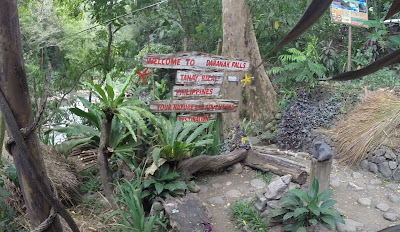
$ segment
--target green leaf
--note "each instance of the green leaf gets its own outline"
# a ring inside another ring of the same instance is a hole
[[[339,216],[337,214],[334,210],[327,208],[321,208],[320,210],[322,214],[327,215],[329,215],[335,217]]]
[[[320,208],[328,208],[332,207],[335,203],[336,204],[337,201],[330,199],[326,201],[321,204]]]
[[[329,216],[324,216],[320,218],[322,219],[321,220],[327,224],[328,226],[329,224],[329,228],[333,230],[336,228],[335,223],[335,221],[333,217]]]
[[[293,217],[293,212],[288,212],[290,213],[286,213],[283,218],[283,221],[289,220],[288,219]]]
[[[165,175],[160,178],[160,181],[169,180],[173,180],[175,178],[180,176],[179,174],[175,172],[170,172],[172,173],[169,173]]]
[[[320,212],[321,213],[319,208],[317,207],[319,206],[313,205],[309,205],[307,206],[314,215],[319,216],[320,216]]]
[[[322,202],[328,199],[332,196],[333,192],[331,189],[327,189],[323,191],[319,196],[320,197],[318,197],[321,202]]]
[[[164,189],[164,185],[161,183],[158,182],[156,183],[155,184],[156,191],[158,195],[161,194],[161,193]]]
[[[155,184],[157,182],[153,179],[148,179],[144,181],[143,184],[143,188],[148,188],[151,184]]]
[[[306,227],[302,227],[298,228],[297,232],[307,232],[307,231]]]
[[[314,218],[310,219],[309,218],[309,222],[311,225],[315,225],[319,222]]]
[[[306,202],[310,202],[309,198],[308,198],[307,194],[302,191],[298,189],[293,189],[288,192],[292,193],[298,197],[302,200]]]
[[[287,210],[283,208],[278,208],[280,209],[275,209],[271,211],[269,215],[270,217],[274,217],[282,215],[288,212],[287,211]]]
[[[160,157],[161,148],[156,147],[156,148],[153,149],[152,154],[153,160],[156,166],[158,166],[158,162]]]
[[[100,129],[100,120],[97,115],[94,114],[89,112],[86,112],[78,108],[69,108],[69,111],[78,116],[81,117],[85,118],[91,122],[99,129]]]
[[[11,194],[9,192],[1,188],[0,189],[0,196],[5,197],[5,196],[9,196]]]
[[[317,197],[319,190],[319,182],[317,178],[315,177],[312,185],[310,190],[308,191],[308,195],[310,199],[315,199],[313,198]]]
[[[303,207],[301,208],[299,208],[295,209],[294,213],[294,217],[296,217],[296,218],[305,213],[309,212],[309,210]]]

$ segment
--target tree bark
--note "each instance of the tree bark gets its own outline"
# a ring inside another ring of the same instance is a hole
[[[271,118],[277,110],[277,103],[275,90],[265,71],[263,66],[255,67],[261,63],[261,57],[255,35],[252,31],[253,25],[248,0],[222,0],[223,43],[222,52],[223,56],[233,57],[251,61],[251,65],[248,73],[249,77],[254,77],[250,83],[247,83],[243,90],[243,83],[228,82],[225,77],[221,89],[221,93],[225,99],[234,99],[240,101],[239,105],[238,112],[225,114],[223,116],[224,123],[230,126],[234,122],[238,122],[240,113],[247,112],[246,115],[253,120],[266,121]],[[225,72],[225,75],[240,76],[242,80],[246,73],[234,72]],[[247,101],[243,102],[242,90],[247,96]]]
[[[5,135],[6,126],[5,123],[4,118],[0,113],[0,168],[4,167],[3,166],[2,157],[3,147]]]
[[[227,154],[215,156],[203,155],[198,156],[187,159],[179,162],[177,171],[186,176],[189,176],[197,172],[202,171],[216,171],[219,169],[230,166],[245,159],[247,155],[248,151],[244,149],[239,149],[234,151]]]
[[[100,176],[102,183],[105,195],[107,199],[113,208],[115,207],[113,199],[113,191],[112,178],[108,162],[108,156],[109,152],[108,149],[112,123],[113,114],[109,113],[110,112],[105,112],[106,118],[102,119],[101,126],[101,135],[98,153],[97,159]]]
[[[17,1],[13,0],[0,0],[0,91],[3,93],[20,128],[25,128],[32,124],[33,120],[33,115],[24,65],[20,34],[18,14]],[[10,146],[11,155],[13,156],[18,177],[25,203],[32,227],[36,227],[38,225],[48,217],[51,207],[40,192],[38,186],[29,174],[28,167],[24,167],[23,162],[28,154],[20,152],[15,143]],[[40,154],[39,138],[35,132],[28,135],[25,141],[28,146],[35,167],[42,172],[40,174],[42,180],[41,184],[50,186],[46,174],[43,160]],[[62,231],[62,227],[57,216],[55,220],[46,231]]]
[[[184,52],[187,52],[188,45],[191,37],[190,30],[190,28],[188,22],[181,5],[179,2],[179,0],[175,0],[175,3],[179,13],[181,20],[182,27],[183,27],[185,32],[184,45]]]
[[[250,167],[254,168],[259,169],[266,172],[271,172],[278,175],[282,175],[291,174],[292,178],[292,181],[300,184],[304,184],[307,180],[308,175],[304,168],[293,161],[280,157],[261,153],[251,150],[250,150],[245,160],[244,159],[244,164]]]

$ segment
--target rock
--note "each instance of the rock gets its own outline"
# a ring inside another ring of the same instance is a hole
[[[389,210],[389,206],[387,204],[383,203],[380,203],[376,205],[376,208],[382,211],[383,212],[385,212]]]
[[[284,232],[283,227],[282,229],[282,225],[278,225],[274,226],[268,229],[270,230],[267,231],[272,232]]]
[[[385,158],[392,160],[396,159],[396,155],[391,148],[386,148],[385,154]]]
[[[296,183],[292,183],[294,182],[290,183],[289,188],[289,190],[296,189],[300,189],[300,185]]]
[[[383,214],[383,216],[385,219],[393,222],[397,220],[399,216],[397,213],[387,212]]]
[[[258,179],[254,179],[250,181],[251,186],[257,189],[262,189],[266,187],[266,185],[265,181]]]
[[[376,156],[372,158],[372,162],[378,164],[379,164],[385,161],[387,159],[383,156]]]
[[[397,162],[395,161],[389,161],[389,168],[393,170],[397,168]]]
[[[353,189],[351,190],[359,191],[365,189],[362,187],[360,187],[355,184],[351,182],[348,183],[348,188]]]
[[[249,226],[250,225],[246,225],[242,227],[240,231],[243,232],[252,232],[252,231]]]
[[[371,204],[371,199],[367,198],[359,198],[358,201],[359,204],[366,206],[370,206]]]
[[[217,183],[213,184],[212,183],[213,188],[220,188],[223,186],[221,184]]]
[[[281,120],[282,116],[282,114],[281,113],[278,113],[275,115],[275,119]]]
[[[345,223],[346,224],[339,223],[341,222],[336,222],[336,227],[337,231],[342,232],[354,232],[363,230],[364,225],[363,224],[353,220],[349,219],[344,219]]]
[[[291,175],[289,174],[284,176],[283,176],[274,181],[269,184],[266,191],[264,195],[267,199],[279,199],[288,191],[291,179]]]
[[[225,193],[225,197],[230,198],[237,198],[241,197],[241,192],[237,190],[231,190]]]
[[[378,185],[382,184],[382,181],[379,179],[372,179],[370,182],[371,185]]]
[[[200,185],[200,192],[198,193],[206,193],[208,191],[208,187],[204,185]]]
[[[352,176],[355,180],[356,179],[362,178],[363,175],[361,173],[357,172],[352,172]]]
[[[391,176],[392,172],[387,161],[383,162],[378,165],[380,173],[382,173],[383,176],[387,178]]]
[[[267,208],[267,204],[268,200],[263,196],[264,197],[261,197],[256,201],[254,205],[255,207],[258,211],[262,212]]]
[[[214,197],[207,200],[207,201],[209,204],[220,205],[225,205],[225,202],[223,198],[221,197],[217,197],[219,196],[215,197]]]
[[[385,186],[390,189],[395,191],[399,189],[399,186],[398,185],[393,183],[390,183]]]
[[[239,174],[241,174],[243,172],[243,168],[241,163],[239,162],[233,165],[232,166],[232,173]]]
[[[379,149],[378,149],[374,152],[372,153],[376,156],[381,156],[385,155],[385,150],[381,148]]]
[[[331,179],[330,182],[330,186],[333,188],[337,188],[341,186],[341,181],[340,183],[339,179],[335,178],[336,179]]]
[[[373,190],[377,188],[376,186],[372,185],[367,185],[367,188],[365,189],[369,190]]]
[[[343,216],[347,215],[345,214],[347,213],[343,210],[339,208],[335,208],[336,211],[338,215]]]
[[[332,230],[330,230],[323,225],[322,223],[318,223],[317,225],[313,226],[309,226],[306,231],[309,232],[328,232]]]
[[[163,207],[161,203],[157,201],[155,201],[152,205],[151,209],[154,210],[159,211],[163,210]]]
[[[365,171],[368,171],[369,170],[368,161],[369,160],[362,160],[360,163],[361,168]]]
[[[201,188],[201,187],[195,184],[193,185],[192,184],[188,185],[189,192],[190,191],[194,193],[196,193],[200,192]]]
[[[314,153],[314,157],[320,162],[324,161],[329,160],[333,157],[333,153],[330,147],[326,143],[321,141],[318,141],[314,143],[314,149],[315,147]]]
[[[271,200],[267,202],[267,206],[273,209],[281,208],[282,206],[282,204],[277,201],[279,200]]]
[[[228,181],[226,184],[226,186],[228,186],[232,185],[232,182]]]
[[[393,174],[393,179],[396,181],[400,181],[400,169],[397,169]]]
[[[377,165],[374,163],[369,163],[369,171],[374,172],[372,173],[378,174],[379,170]]]
[[[265,127],[265,131],[270,131],[268,130],[272,129],[273,125],[272,123],[268,123]]]
[[[398,203],[400,200],[400,199],[397,195],[393,194],[388,196],[389,200],[393,203]]]

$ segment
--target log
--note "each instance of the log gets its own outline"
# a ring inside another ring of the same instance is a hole
[[[245,159],[247,155],[248,151],[244,149],[239,149],[227,154],[214,156],[201,155],[181,161],[178,165],[177,171],[186,176],[189,176],[197,172],[202,171],[216,171],[222,168],[230,166]]]
[[[295,152],[288,150],[283,150],[266,147],[258,146],[253,146],[253,149],[261,153],[264,153],[272,155],[287,155],[295,157],[299,157],[309,159],[311,158],[311,155],[309,153],[303,152]]]
[[[278,175],[282,176],[288,174],[292,175],[292,181],[300,184],[304,184],[307,180],[308,173],[306,172],[304,168],[294,162],[284,158],[277,156],[265,154],[252,150],[250,150],[245,160],[244,161],[244,165],[261,170],[267,172],[271,172]]]
[[[329,187],[330,180],[330,176],[332,164],[332,159],[325,161],[319,162],[317,159],[313,158],[310,170],[310,175],[308,183],[310,187],[314,181],[314,177],[317,177],[319,182],[319,194]]]

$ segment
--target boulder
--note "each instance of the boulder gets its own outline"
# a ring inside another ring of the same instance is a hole
[[[364,161],[363,159],[360,163],[361,168],[365,171],[368,171],[369,169],[368,161],[366,158]]]
[[[364,226],[362,223],[349,219],[344,219],[345,223],[346,224],[339,223],[341,222],[336,222],[336,227],[337,231],[342,232],[353,232],[362,231]]]
[[[379,172],[378,166],[374,163],[370,162],[369,165],[369,171],[374,172],[372,173],[378,174]]]
[[[267,199],[272,199],[274,200],[279,199],[288,191],[291,179],[291,175],[289,174],[284,176],[283,176],[272,182],[268,185],[267,190],[264,195]]]
[[[389,164],[386,160],[385,162],[383,162],[378,165],[379,171],[383,176],[387,178],[391,176],[392,175],[392,171],[389,166]]]
[[[389,161],[388,165],[389,163],[389,167],[392,171],[393,170],[397,168],[397,162],[395,161]]]
[[[359,204],[366,206],[370,206],[371,204],[371,199],[367,198],[359,198],[358,201]]]
[[[243,168],[241,163],[239,162],[237,163],[233,165],[232,164],[232,168],[231,172],[233,173],[240,174],[243,172]]]
[[[393,180],[398,181],[400,181],[400,169],[397,169],[393,174]]]
[[[396,220],[400,217],[399,216],[397,213],[387,212],[383,214],[383,216],[386,220],[393,221],[391,222],[398,221]]]
[[[383,212],[385,212],[389,210],[389,206],[385,203],[380,203],[376,205],[376,208]]]

